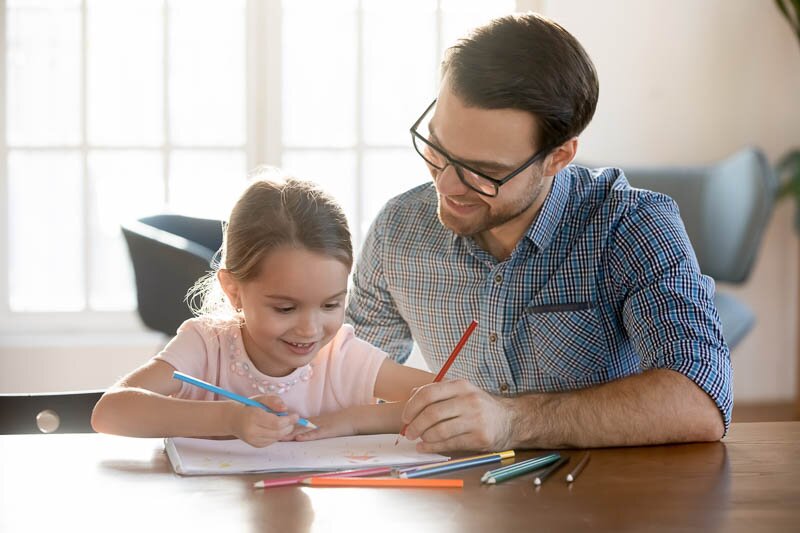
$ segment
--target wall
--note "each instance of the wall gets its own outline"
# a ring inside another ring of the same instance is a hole
[[[771,0],[677,0],[670,2],[626,0],[555,0],[531,2],[577,36],[595,61],[601,79],[601,96],[596,118],[583,137],[579,157],[588,161],[603,161],[609,164],[697,164],[714,162],[749,144],[761,146],[773,162],[789,148],[800,146],[800,48]],[[757,263],[749,283],[732,290],[753,307],[759,319],[755,329],[733,354],[736,401],[788,400],[794,396],[796,369],[798,246],[792,227],[792,206],[786,203],[778,208],[766,233]],[[0,346],[0,392],[59,390],[104,387],[154,353],[164,340],[150,334],[116,339],[72,337],[61,343],[60,338],[21,343],[4,339]]]
[[[771,0],[675,0],[671,2],[624,0],[583,1],[579,0],[549,0],[543,10],[576,36],[583,44],[596,64],[601,84],[599,105],[594,121],[583,135],[579,158],[588,161],[602,161],[606,164],[710,164],[749,144],[761,147],[773,163],[791,147],[800,147],[800,46]],[[776,401],[793,399],[797,372],[798,244],[792,227],[793,207],[788,201],[778,207],[767,230],[751,280],[741,287],[729,288],[752,307],[759,319],[756,327],[732,355],[736,401]]]

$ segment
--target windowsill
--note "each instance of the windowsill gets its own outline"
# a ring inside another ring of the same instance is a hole
[[[106,346],[111,347],[136,347],[145,346],[149,347],[165,343],[169,338],[159,332],[143,330],[118,332],[107,331],[101,332],[73,332],[69,333],[61,332],[38,332],[9,334],[5,332],[0,338],[0,349],[17,348],[70,348]]]

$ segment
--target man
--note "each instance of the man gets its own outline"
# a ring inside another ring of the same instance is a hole
[[[556,23],[534,14],[504,16],[476,30],[445,53],[439,96],[412,127],[413,143],[434,179],[389,201],[370,229],[356,271],[347,313],[358,335],[404,361],[415,339],[431,369],[439,369],[472,319],[480,323],[443,382],[420,388],[405,407],[406,437],[423,439],[418,449],[433,452],[457,449],[495,450],[519,447],[593,447],[718,440],[728,427],[732,406],[730,357],[713,302],[714,282],[701,274],[674,202],[664,195],[631,188],[619,168],[592,170],[570,164],[578,149],[578,137],[594,115],[599,88],[594,67],[578,41]]]

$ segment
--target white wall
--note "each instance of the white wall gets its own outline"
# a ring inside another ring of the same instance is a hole
[[[761,146],[773,162],[790,147],[800,147],[800,47],[770,0],[676,0],[668,3],[645,0],[554,0],[537,2],[551,16],[579,38],[595,61],[601,80],[600,104],[594,121],[583,137],[579,158],[589,161],[602,161],[609,164],[688,164],[713,162],[749,144]],[[780,205],[767,232],[752,279],[743,287],[732,289],[756,311],[759,324],[733,355],[736,401],[788,400],[794,396],[798,294],[798,245],[792,226],[792,205]],[[164,339],[150,335],[115,339],[111,344],[106,337],[87,340],[73,336],[68,343],[76,347],[67,351],[60,339],[38,339],[35,344],[4,339],[0,347],[0,392],[60,390],[103,387],[156,352]]]
[[[595,119],[583,136],[578,158],[610,164],[706,164],[722,158],[749,144],[761,147],[773,163],[790,148],[800,148],[800,46],[771,0],[679,0],[656,2],[649,0],[549,0],[544,11],[576,36],[594,59],[600,78],[600,100]],[[752,278],[744,286],[733,288],[733,292],[754,308],[758,324],[733,354],[736,401],[779,401],[794,398],[797,372],[798,244],[792,225],[793,206],[788,202],[778,208],[767,231]]]

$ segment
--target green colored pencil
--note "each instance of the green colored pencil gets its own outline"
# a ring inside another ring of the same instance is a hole
[[[559,453],[553,451],[553,453],[531,459],[518,463],[486,472],[481,480],[482,483],[495,484],[530,472],[541,468],[559,460],[561,457]]]
[[[560,458],[560,455],[557,451],[549,454],[532,458],[527,460],[504,466],[485,472],[481,479],[481,482],[485,482],[489,477],[492,477],[496,474],[503,473],[521,468],[526,468],[528,465],[533,464],[541,467],[546,466]]]

